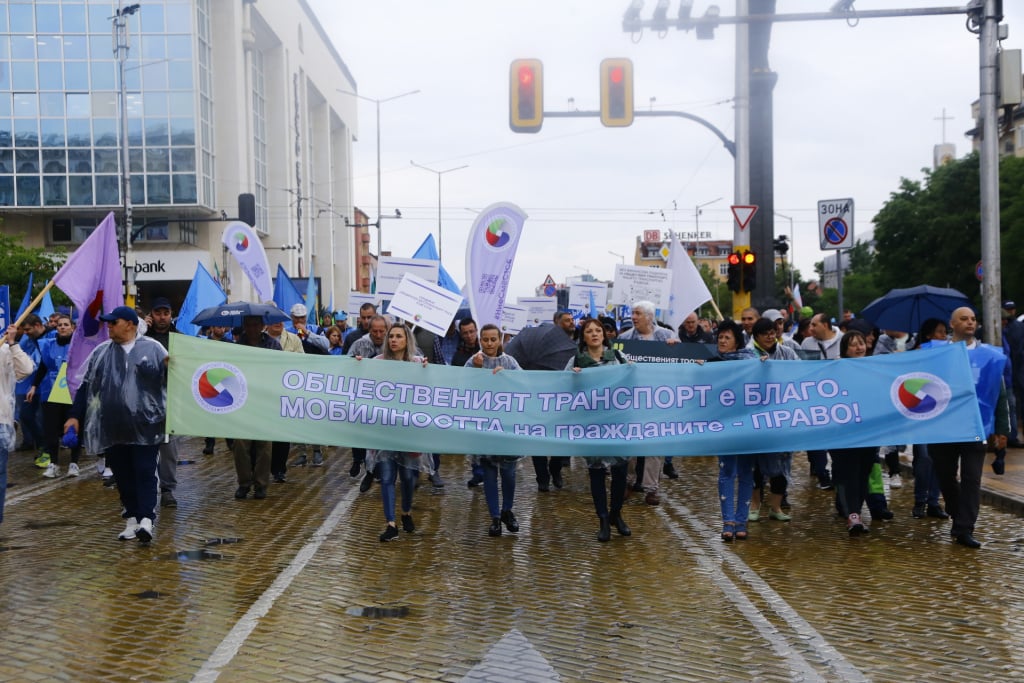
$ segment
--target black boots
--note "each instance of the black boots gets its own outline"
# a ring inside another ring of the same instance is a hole
[[[613,513],[610,517],[610,521],[615,527],[618,532],[621,536],[631,536],[631,529],[622,518],[621,513]]]
[[[608,517],[600,517],[600,528],[596,539],[600,542],[606,542],[610,541],[611,531],[610,523]]]
[[[504,523],[508,531],[514,533],[519,532],[519,525],[512,511],[510,510],[506,510],[501,513],[500,521]]]

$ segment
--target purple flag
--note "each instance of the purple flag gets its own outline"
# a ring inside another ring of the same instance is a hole
[[[114,215],[112,211],[76,250],[54,276],[53,281],[74,303],[80,313],[69,351],[67,375],[69,389],[73,397],[81,382],[81,373],[86,359],[96,346],[108,339],[107,328],[97,317],[124,304],[122,285],[122,267],[120,261]]]
[[[471,229],[467,244],[466,268],[467,278],[466,293],[472,315],[479,327],[489,323],[500,326],[505,299],[514,259],[525,220],[528,216],[520,208],[510,203],[496,203],[485,208],[477,217]]]

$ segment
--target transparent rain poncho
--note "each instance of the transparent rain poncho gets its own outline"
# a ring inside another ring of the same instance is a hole
[[[84,378],[88,385],[79,389],[88,391],[85,424],[81,434],[88,454],[100,454],[112,446],[120,444],[157,445],[164,439],[166,403],[166,350],[158,343],[147,337],[135,339],[134,347],[127,354],[120,344],[109,342],[100,345],[88,358]]]

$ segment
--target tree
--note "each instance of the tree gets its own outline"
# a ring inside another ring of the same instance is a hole
[[[926,284],[957,289],[980,303],[979,289],[974,270],[981,256],[979,157],[976,153],[931,171],[926,170],[924,183],[902,179],[899,190],[893,193],[874,220],[877,255],[877,280],[883,290]],[[1024,237],[1024,158],[1006,157],[1000,161],[1001,266],[1004,292],[1011,298],[1024,290],[1024,255],[1016,248]]]
[[[843,276],[843,308],[856,312],[860,311],[872,301],[888,291],[880,284],[877,271],[876,256],[869,243],[861,241],[843,253],[848,266]],[[812,305],[817,311],[824,312],[830,316],[839,314],[838,289],[824,289]],[[820,277],[824,280],[824,262],[819,262],[815,265]]]
[[[732,294],[725,284],[721,282],[710,266],[705,263],[700,265],[699,272],[713,299],[711,299],[720,311],[731,311],[732,305]],[[698,311],[698,316],[714,320],[719,317],[709,301],[700,307]]]
[[[51,279],[64,261],[63,249],[54,250],[25,247],[21,235],[11,235],[0,233],[0,284],[10,285],[11,306],[16,308],[25,292],[29,279],[29,275],[33,273],[33,297],[41,291],[47,280]],[[67,298],[56,290],[51,290],[55,303],[67,303]]]

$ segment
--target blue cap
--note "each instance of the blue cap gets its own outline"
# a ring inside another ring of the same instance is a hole
[[[111,323],[117,320],[125,320],[131,322],[137,326],[139,322],[139,318],[134,309],[126,306],[121,306],[114,309],[109,313],[99,316],[99,319],[105,322]]]

